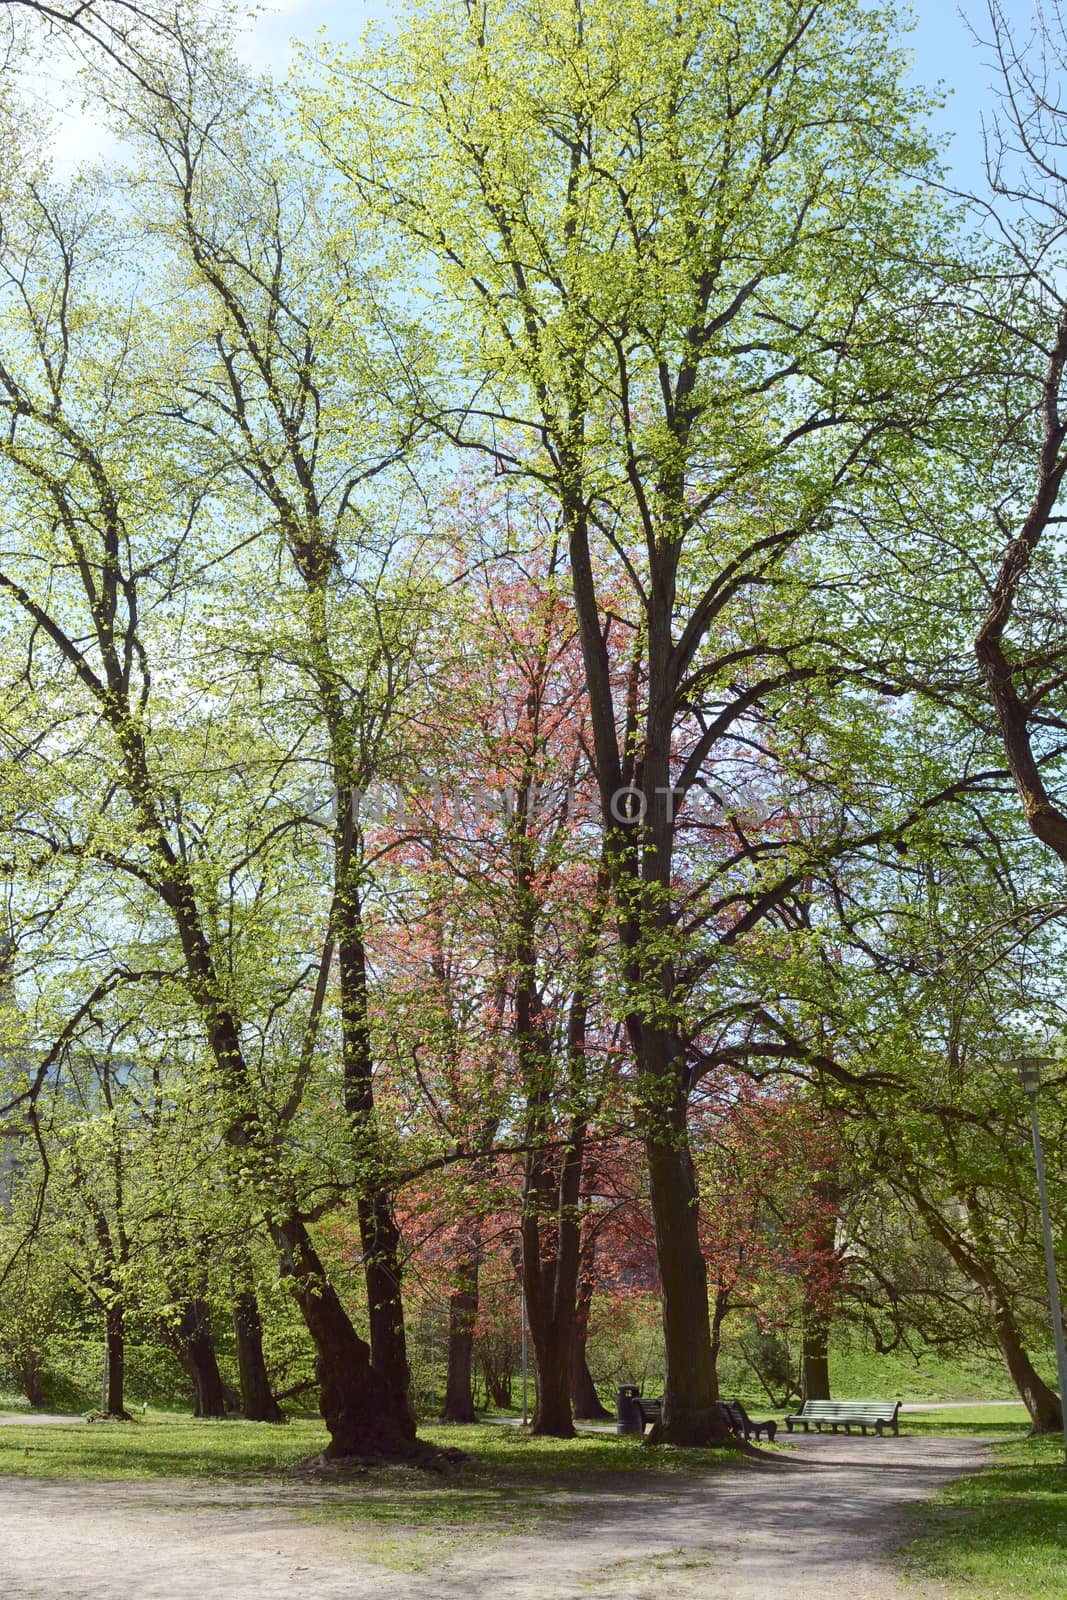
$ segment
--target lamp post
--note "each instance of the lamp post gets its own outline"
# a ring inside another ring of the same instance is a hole
[[[1041,1079],[1041,1057],[1025,1056],[1019,1059],[1018,1065],[1021,1084],[1030,1106],[1032,1136],[1041,1214],[1048,1283],[1048,1291],[1056,1353],[1062,1424],[1064,1429],[1064,1465],[1067,1466],[1067,1358],[1050,1219],[1041,1139],[1037,1111],[1037,1101]]]

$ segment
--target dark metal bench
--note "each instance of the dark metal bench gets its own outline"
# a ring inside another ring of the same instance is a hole
[[[734,1434],[746,1441],[755,1438],[758,1442],[762,1433],[766,1433],[768,1442],[774,1442],[778,1426],[777,1422],[771,1419],[757,1422],[750,1418],[743,1404],[737,1399],[726,1402],[720,1402],[719,1409]]]
[[[842,1425],[848,1434],[853,1427],[859,1427],[865,1436],[869,1427],[881,1438],[887,1426],[891,1427],[894,1435],[899,1435],[899,1414],[901,1402],[885,1403],[869,1403],[849,1401],[810,1401],[805,1402],[799,1412],[785,1419],[787,1431],[791,1433],[795,1425],[803,1427],[806,1433],[812,1425],[820,1433],[825,1425],[835,1432]]]
[[[746,1441],[753,1437],[759,1440],[762,1433],[766,1433],[769,1442],[773,1442],[779,1425],[773,1420],[755,1422],[748,1415],[742,1403],[736,1399],[729,1402],[720,1402],[719,1410],[733,1433]],[[662,1399],[645,1397],[634,1393],[630,1398],[630,1402],[640,1414],[642,1434],[646,1425],[660,1421],[662,1416]]]
[[[662,1398],[647,1398],[639,1395],[633,1397],[633,1403],[639,1410],[641,1414],[643,1433],[645,1425],[660,1421],[662,1416]]]

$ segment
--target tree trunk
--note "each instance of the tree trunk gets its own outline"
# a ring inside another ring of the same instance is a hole
[[[195,1297],[184,1303],[177,1325],[168,1329],[168,1339],[180,1364],[192,1383],[194,1400],[194,1416],[199,1417],[224,1417],[227,1412],[226,1400],[210,1325],[210,1309],[203,1297]]]
[[[719,1391],[718,1384],[717,1363],[721,1348],[722,1325],[731,1307],[728,1288],[720,1283],[716,1289],[714,1307],[711,1323],[711,1332],[710,1355],[712,1374],[716,1395]]]
[[[240,1389],[242,1414],[246,1420],[274,1423],[284,1422],[286,1418],[272,1392],[263,1352],[263,1331],[257,1300],[253,1290],[243,1290],[236,1295],[233,1310],[233,1320]]]
[[[1056,1394],[1038,1375],[1023,1344],[1021,1334],[1014,1316],[1006,1302],[990,1294],[989,1301],[997,1340],[1011,1378],[1031,1418],[1031,1431],[1033,1435],[1062,1432],[1063,1422],[1060,1401]]]
[[[523,1284],[535,1369],[536,1395],[532,1434],[568,1439],[575,1436],[571,1403],[571,1368],[581,1254],[580,1201],[586,1130],[583,1118],[586,1009],[582,995],[573,995],[568,1015],[569,1088],[573,1110],[562,1152],[550,1155],[545,1146],[549,1133],[547,1109],[551,1094],[552,1063],[534,973],[531,945],[521,949],[523,980],[516,994],[516,1037],[526,1079],[528,1152],[525,1168],[521,1227]]]
[[[327,1276],[304,1223],[297,1217],[272,1224],[272,1233],[282,1253],[285,1269],[316,1349],[316,1376],[320,1392],[320,1410],[332,1439],[324,1454],[331,1458],[353,1456],[359,1458],[386,1456],[411,1459],[422,1454],[406,1393],[399,1392],[390,1378],[372,1365],[369,1345],[357,1334]]]
[[[828,1359],[829,1319],[810,1307],[805,1314],[803,1325],[802,1370],[802,1400],[829,1400],[831,1396]]]
[[[959,1237],[912,1180],[907,1188],[935,1239],[945,1248],[957,1266],[980,1290],[989,1309],[994,1332],[1011,1378],[1030,1416],[1033,1434],[1062,1431],[1063,1416],[1059,1398],[1036,1372],[1025,1348],[1007,1291],[989,1254],[981,1254]],[[988,1240],[984,1219],[972,1193],[966,1193],[969,1220],[980,1246]]]
[[[610,1420],[613,1414],[602,1404],[588,1366],[586,1354],[590,1313],[593,1293],[593,1270],[595,1262],[595,1244],[589,1243],[582,1250],[571,1355],[571,1393],[574,1419],[579,1420]]]
[[[345,1108],[351,1132],[368,1315],[372,1364],[409,1410],[410,1371],[407,1357],[400,1266],[400,1238],[392,1208],[388,1176],[382,1150],[374,1102],[374,1057],[369,1018],[366,955],[362,918],[361,860],[348,831],[359,801],[345,773],[337,769],[334,779],[345,808],[335,829],[334,850],[339,929],[338,951],[341,1009],[341,1049]],[[329,724],[336,738],[339,724],[333,716]]]
[[[457,1287],[450,1296],[447,1374],[442,1420],[453,1423],[470,1424],[478,1420],[474,1405],[472,1388],[473,1332],[479,1308],[479,1292],[478,1287],[479,1257],[475,1255],[459,1262],[456,1271]]]
[[[21,1361],[19,1370],[23,1389],[29,1404],[33,1408],[40,1408],[44,1406],[44,1399],[41,1370],[36,1354],[31,1352],[25,1355]]]
[[[674,1041],[661,1030],[637,1022],[630,1025],[639,1043],[639,1071],[646,1082],[646,1145],[657,1254],[661,1282],[665,1352],[664,1415],[648,1434],[650,1441],[692,1446],[731,1442],[732,1436],[718,1409],[718,1387],[712,1361],[707,1272],[699,1238],[697,1186],[688,1144],[682,1059]]]
[[[482,1369],[488,1401],[500,1410],[508,1410],[512,1407],[513,1393],[513,1372],[511,1367],[495,1367],[490,1356],[483,1351],[482,1362]]]
[[[535,1401],[532,1434],[568,1439],[575,1436],[571,1406],[571,1357],[577,1293],[578,1239],[578,1219],[556,1216],[555,1239],[550,1240],[534,1207],[532,1170],[543,1164],[536,1154],[528,1160],[527,1194],[524,1198],[525,1213],[522,1224],[523,1268],[526,1308],[535,1375]]]
[[[820,1207],[812,1233],[808,1258],[803,1274],[802,1347],[801,1400],[827,1400],[831,1398],[829,1371],[829,1339],[839,1261],[836,1245],[841,1194],[839,1183],[833,1173],[816,1178],[813,1192]]]
[[[381,1186],[370,1195],[361,1197],[357,1206],[364,1260],[364,1277],[367,1296],[371,1357],[374,1367],[385,1375],[398,1393],[408,1396],[410,1386],[410,1372],[407,1355],[400,1268],[400,1239],[388,1195]]]
[[[585,1339],[575,1338],[572,1348],[571,1392],[575,1420],[590,1421],[611,1420],[612,1414],[601,1401],[587,1362]]]
[[[124,1399],[125,1335],[124,1308],[121,1301],[113,1301],[108,1307],[106,1313],[106,1357],[107,1367],[104,1414],[111,1420],[132,1420],[125,1408]]]

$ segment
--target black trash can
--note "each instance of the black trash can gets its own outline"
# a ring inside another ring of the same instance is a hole
[[[639,1407],[635,1402],[640,1393],[639,1387],[634,1385],[620,1385],[617,1390],[617,1434],[642,1436],[644,1428],[642,1415]]]

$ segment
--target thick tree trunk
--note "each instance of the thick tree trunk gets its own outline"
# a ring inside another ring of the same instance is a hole
[[[367,1298],[371,1356],[375,1368],[386,1376],[396,1390],[406,1396],[410,1388],[410,1372],[407,1355],[400,1268],[400,1240],[388,1195],[380,1186],[373,1194],[360,1198],[358,1208]]]
[[[536,1397],[532,1428],[534,1435],[567,1438],[575,1437],[571,1404],[571,1368],[581,1254],[581,1178],[585,1156],[584,1089],[586,1007],[580,994],[573,996],[568,1017],[569,1087],[573,1110],[563,1151],[550,1156],[545,1147],[549,1131],[547,1114],[552,1066],[533,972],[532,944],[522,950],[522,970],[528,980],[519,986],[516,998],[516,1035],[526,1079],[528,1153],[525,1170],[521,1229],[523,1282],[535,1370]]]
[[[587,1362],[585,1339],[575,1338],[572,1348],[571,1375],[571,1395],[575,1420],[590,1421],[610,1420],[613,1414],[602,1404]]]
[[[106,1360],[107,1366],[104,1413],[108,1418],[116,1420],[132,1420],[124,1405],[125,1350],[125,1329],[124,1308],[121,1301],[114,1301],[108,1307],[106,1313]]]
[[[601,1402],[587,1362],[587,1344],[590,1314],[594,1284],[595,1244],[589,1243],[582,1249],[571,1356],[571,1396],[575,1420],[611,1420],[612,1414]]]
[[[718,1409],[718,1388],[712,1358],[707,1273],[699,1238],[697,1186],[688,1144],[683,1062],[674,1041],[663,1031],[638,1023],[630,1027],[640,1044],[639,1069],[646,1085],[646,1145],[657,1254],[661,1282],[665,1352],[665,1382],[662,1420],[650,1430],[649,1441],[691,1446],[731,1442],[732,1437]]]
[[[42,1383],[42,1375],[36,1354],[30,1353],[23,1357],[19,1369],[23,1390],[29,1403],[32,1408],[41,1408],[45,1404]]]
[[[459,1262],[456,1271],[456,1287],[450,1297],[447,1372],[442,1420],[453,1423],[468,1424],[477,1422],[472,1389],[473,1333],[479,1306],[479,1257],[475,1255]]]
[[[236,1295],[233,1310],[233,1320],[240,1389],[242,1414],[246,1420],[274,1423],[284,1422],[286,1418],[272,1392],[263,1352],[263,1330],[256,1296],[252,1290],[243,1290]]]
[[[389,1377],[372,1365],[369,1345],[357,1334],[329,1280],[303,1221],[292,1217],[271,1227],[293,1285],[293,1291],[316,1348],[316,1375],[320,1393],[320,1409],[332,1439],[325,1453],[330,1458],[353,1456],[363,1458],[383,1456],[412,1459],[421,1453],[406,1392],[399,1391]]]
[[[829,1358],[828,1345],[829,1327],[827,1319],[815,1313],[810,1313],[804,1320],[802,1355],[802,1400],[829,1400],[831,1396],[829,1373]]]
[[[400,1238],[393,1211],[374,1105],[373,1052],[369,1020],[366,957],[362,919],[360,862],[343,816],[335,834],[335,878],[338,896],[338,962],[341,1002],[341,1045],[345,1108],[351,1131],[369,1324],[371,1362],[409,1409],[410,1370],[408,1364],[401,1283]],[[359,800],[339,771],[334,775],[349,818],[353,817]],[[330,725],[336,735],[339,724],[334,717]]]
[[[177,1325],[169,1328],[168,1339],[177,1358],[193,1387],[194,1415],[198,1417],[224,1417],[227,1412],[226,1398],[210,1326],[210,1309],[203,1297],[193,1297],[183,1305]]]
[[[546,1238],[547,1229],[535,1210],[530,1172],[542,1164],[535,1156],[528,1161],[526,1212],[522,1223],[524,1291],[535,1377],[535,1404],[531,1430],[534,1434],[568,1439],[575,1436],[571,1404],[571,1355],[574,1329],[579,1251],[577,1235],[579,1224],[576,1218],[556,1217],[555,1239]]]
[[[990,1306],[997,1340],[1011,1378],[1030,1416],[1032,1434],[1059,1433],[1064,1428],[1059,1397],[1038,1375],[1025,1348],[1017,1322],[1007,1303],[990,1295]]]
[[[560,1305],[554,1314],[540,1314],[530,1318],[530,1333],[535,1372],[536,1398],[531,1430],[534,1435],[561,1438],[575,1438],[571,1402],[571,1347],[573,1331],[573,1309],[568,1317],[566,1305]],[[553,1277],[555,1263],[549,1263],[542,1271],[542,1277]],[[550,1287],[541,1301],[542,1308],[551,1295]],[[530,1309],[530,1297],[527,1289],[527,1308]]]

